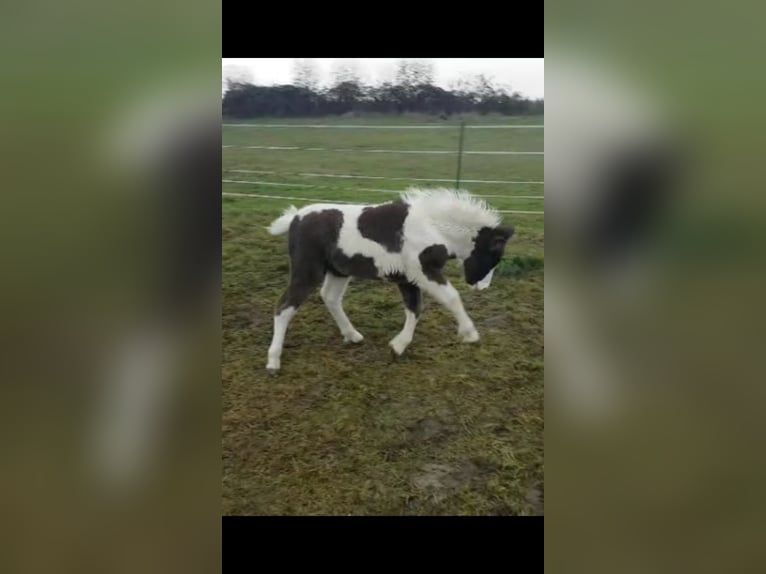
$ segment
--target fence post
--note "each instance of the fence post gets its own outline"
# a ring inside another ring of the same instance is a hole
[[[462,161],[463,149],[464,137],[465,121],[461,121],[460,128],[459,144],[458,157],[457,169],[456,182],[456,189],[459,189],[460,184]]]

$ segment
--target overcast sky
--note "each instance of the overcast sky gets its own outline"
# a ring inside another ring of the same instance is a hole
[[[544,58],[494,59],[467,58],[457,59],[422,58],[434,64],[434,80],[437,85],[447,88],[457,79],[474,77],[480,73],[492,78],[497,82],[530,98],[542,98],[544,94]],[[294,59],[290,58],[221,58],[224,80],[228,70],[247,70],[250,76],[248,80],[261,85],[283,84],[291,83]],[[394,79],[396,67],[399,58],[389,58],[367,59],[341,59],[345,61],[352,60],[356,62],[363,82],[376,84]],[[329,82],[334,62],[340,59],[315,58],[320,83],[325,84]]]

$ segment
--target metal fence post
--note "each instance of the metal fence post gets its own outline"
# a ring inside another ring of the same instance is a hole
[[[461,121],[460,128],[459,144],[458,157],[457,169],[456,182],[456,189],[459,189],[460,184],[462,163],[463,147],[464,139],[465,121]]]

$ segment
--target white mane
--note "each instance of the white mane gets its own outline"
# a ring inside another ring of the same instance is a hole
[[[409,204],[424,217],[431,221],[437,227],[444,231],[472,234],[482,227],[495,227],[501,224],[501,215],[484,201],[473,196],[468,192],[442,188],[410,188],[401,194],[402,199]]]

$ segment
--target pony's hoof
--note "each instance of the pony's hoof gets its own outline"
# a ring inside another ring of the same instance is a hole
[[[279,369],[267,367],[267,372],[270,376],[274,376],[278,375],[279,371]]]
[[[365,338],[358,331],[354,331],[345,335],[344,336],[344,342],[359,343]]]
[[[397,356],[401,356],[409,345],[410,344],[395,337],[389,342],[389,346],[390,346],[393,354]]]
[[[462,342],[470,343],[478,341],[480,337],[477,330],[474,328],[465,332],[459,332],[459,336],[461,337]]]

